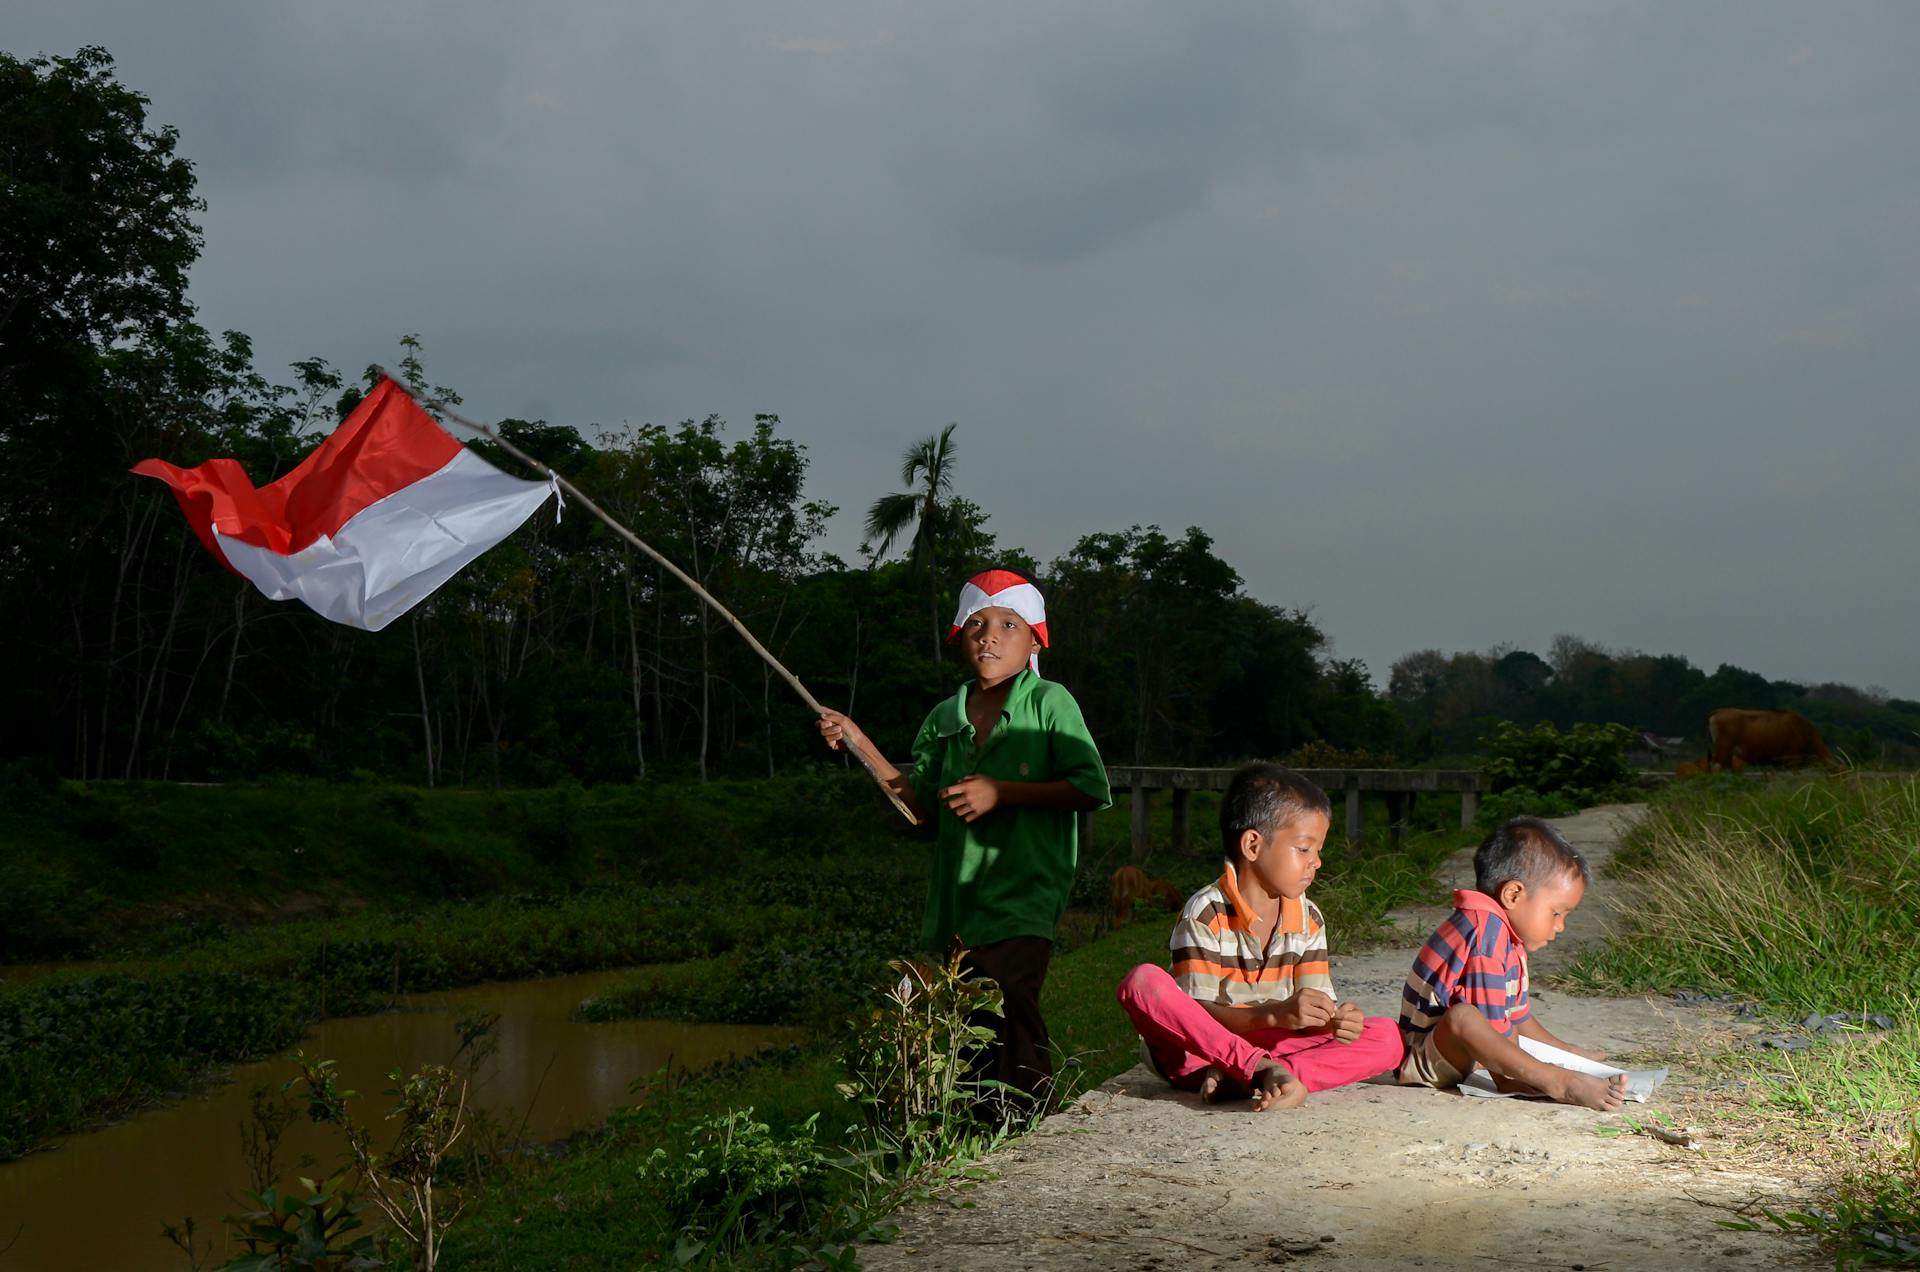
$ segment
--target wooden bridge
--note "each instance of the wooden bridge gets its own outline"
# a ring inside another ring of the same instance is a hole
[[[1458,793],[1461,798],[1461,827],[1470,827],[1477,813],[1480,795],[1489,788],[1484,773],[1469,769],[1296,769],[1337,800],[1344,792],[1346,837],[1351,844],[1364,839],[1363,796],[1372,793],[1386,795],[1389,823],[1396,848],[1404,845],[1415,803],[1421,793]],[[1155,792],[1171,791],[1174,847],[1181,852],[1191,851],[1190,796],[1194,790],[1225,791],[1235,768],[1187,768],[1108,766],[1109,781],[1114,790],[1127,789],[1132,793],[1131,856],[1138,863],[1150,851],[1150,807]],[[1080,841],[1083,848],[1091,843],[1093,812],[1080,813]]]

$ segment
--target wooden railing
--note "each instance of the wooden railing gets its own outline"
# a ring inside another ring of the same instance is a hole
[[[1386,795],[1390,827],[1396,847],[1403,846],[1416,800],[1421,793],[1458,793],[1461,798],[1461,827],[1470,827],[1477,813],[1480,795],[1489,788],[1483,772],[1465,769],[1297,769],[1336,799],[1344,793],[1346,838],[1354,844],[1364,839],[1364,795],[1374,793]],[[1235,768],[1186,768],[1108,766],[1110,786],[1131,791],[1131,848],[1134,861],[1143,860],[1151,848],[1150,813],[1152,796],[1162,790],[1172,792],[1173,838],[1176,851],[1191,851],[1190,796],[1194,790],[1225,791]],[[1093,812],[1080,813],[1080,840],[1084,848],[1092,839]]]

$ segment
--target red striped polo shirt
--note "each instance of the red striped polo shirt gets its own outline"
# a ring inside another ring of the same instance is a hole
[[[1404,988],[1399,1027],[1410,1048],[1436,1025],[1449,1007],[1461,1002],[1477,1008],[1498,1032],[1505,1034],[1530,1014],[1526,952],[1507,922],[1504,909],[1494,898],[1472,889],[1454,892],[1455,912],[1436,930],[1417,955]]]

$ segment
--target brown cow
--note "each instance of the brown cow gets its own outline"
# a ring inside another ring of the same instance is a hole
[[[1834,762],[1814,723],[1798,712],[1783,710],[1753,710],[1728,708],[1714,711],[1709,718],[1709,732],[1712,748],[1710,767],[1726,768],[1738,774],[1748,764],[1776,764],[1797,768],[1814,761],[1828,766]]]
[[[1111,882],[1111,900],[1113,920],[1120,925],[1130,921],[1135,903],[1142,901],[1156,902],[1173,910],[1179,910],[1184,903],[1184,897],[1169,881],[1150,879],[1145,872],[1134,866],[1123,866],[1114,872]]]
[[[1674,779],[1683,779],[1708,773],[1711,769],[1711,757],[1704,757],[1699,760],[1680,763],[1674,770]]]

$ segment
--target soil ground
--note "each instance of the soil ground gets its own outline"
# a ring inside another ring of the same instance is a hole
[[[1819,1255],[1808,1243],[1771,1233],[1726,1231],[1713,1222],[1746,1203],[1784,1204],[1794,1198],[1793,1182],[1634,1134],[1601,1135],[1621,1117],[1533,1101],[1475,1099],[1452,1093],[1371,1083],[1318,1093],[1297,1111],[1256,1114],[1245,1101],[1208,1105],[1167,1085],[1143,1064],[1087,1094],[987,1163],[996,1178],[903,1211],[897,1241],[861,1249],[868,1269],[1218,1269],[1291,1265],[1312,1269],[1725,1269],[1814,1266]],[[1627,1104],[1629,1116],[1658,1109],[1689,1083],[1683,1057],[1748,1031],[1721,1008],[1679,1007],[1662,999],[1579,997],[1547,989],[1534,994],[1541,1018],[1557,1035],[1642,1066],[1673,1065],[1668,1082],[1648,1105]],[[1582,944],[1603,938],[1609,917],[1603,869],[1636,805],[1595,808],[1555,823],[1592,861],[1598,881],[1559,939],[1530,961],[1537,984]],[[1423,907],[1393,916],[1405,938],[1385,948],[1333,960],[1335,985],[1370,1014],[1394,1016],[1413,952],[1449,910]],[[1471,853],[1461,853],[1441,871],[1447,887],[1471,886]]]

